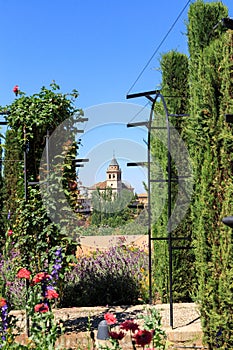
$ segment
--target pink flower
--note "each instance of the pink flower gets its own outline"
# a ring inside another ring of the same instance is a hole
[[[122,340],[124,338],[125,334],[124,332],[120,331],[119,333],[114,331],[109,331],[109,336],[113,339],[118,340]]]
[[[41,273],[37,273],[33,279],[34,280],[32,280],[34,284],[39,283],[46,280],[46,279],[50,279],[51,277],[48,273],[44,272],[39,272]]]
[[[59,294],[53,289],[48,289],[45,296],[46,296],[47,299],[55,299],[59,297]]]
[[[24,278],[29,280],[30,278],[31,272],[25,268],[22,268],[18,271],[17,276],[19,278]]]
[[[144,346],[150,344],[150,343],[152,339],[152,333],[150,331],[144,330],[139,330],[134,336],[134,338],[136,342],[137,345]]]
[[[43,303],[35,305],[34,309],[36,313],[37,312],[44,313],[49,311],[49,308],[47,304]]]
[[[121,323],[120,328],[126,331],[132,331],[134,333],[137,329],[138,331],[139,327],[137,323],[136,323],[132,320],[125,320],[125,321]]]
[[[104,318],[109,326],[110,325],[111,325],[116,323],[117,321],[117,320],[113,314],[111,313],[106,313],[104,316]]]

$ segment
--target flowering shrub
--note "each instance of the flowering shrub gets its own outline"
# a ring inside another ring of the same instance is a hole
[[[108,325],[109,331],[108,329],[109,340],[111,347],[108,345],[100,345],[99,348],[103,350],[111,350],[121,349],[120,341],[126,336],[126,332],[129,332],[133,350],[136,350],[139,346],[146,350],[159,349],[163,350],[167,349],[168,345],[165,332],[161,329],[161,317],[158,311],[153,307],[148,307],[143,311],[147,312],[142,314],[140,318],[144,321],[142,326],[141,326],[133,320],[126,320],[119,325],[117,324],[117,320],[113,314],[109,313],[105,314],[104,317]],[[118,329],[114,330],[111,328],[114,324]],[[144,347],[147,346],[147,348]]]
[[[8,308],[7,303],[5,298],[1,297],[0,301],[1,315],[2,324],[1,331],[2,334],[1,337],[4,342],[6,340],[7,324],[7,310]]]
[[[160,314],[156,308],[152,307],[147,307],[149,308],[145,308],[145,313],[138,317],[144,320],[144,329],[148,331],[152,330],[153,336],[153,347],[157,349],[164,349],[164,340],[166,339],[166,335],[164,331],[162,330],[161,325],[161,318]]]
[[[6,299],[0,296],[0,348],[3,350],[20,349],[21,349],[18,344],[13,344],[14,338],[14,336],[12,330],[17,330],[16,321],[16,317],[11,315],[9,315],[9,306]]]
[[[146,302],[148,296],[142,292],[141,281],[145,281],[148,270],[148,256],[143,250],[127,247],[122,244],[111,248],[105,252],[98,251],[88,256],[82,256],[78,258],[76,263],[71,272],[67,273],[65,277],[66,283],[64,289],[64,293],[61,302],[61,307],[80,306],[90,306],[105,305],[109,304],[113,305],[133,304],[138,303],[140,297]]]
[[[16,275],[16,280],[21,280],[27,295],[26,311],[30,327],[28,331],[30,346],[29,348],[38,349],[53,349],[56,340],[61,332],[60,326],[56,323],[51,307],[59,295],[55,288],[59,271],[62,267],[61,260],[61,250],[60,247],[56,250],[56,256],[54,264],[50,275],[45,271],[40,272],[33,276],[31,272],[25,267],[19,269]],[[0,346],[3,350],[8,349],[10,343],[13,347],[12,330],[16,326],[12,323],[8,313],[8,304],[5,298],[1,297],[0,300],[1,315],[0,332],[1,337]],[[55,266],[57,262],[57,256],[59,256],[60,266]]]
[[[19,253],[15,249],[11,249],[5,257],[4,254],[0,254],[0,270],[1,292],[2,294],[7,300],[12,309],[25,308],[26,304],[26,293],[25,284],[23,280],[15,277],[17,271],[17,267],[19,263]]]

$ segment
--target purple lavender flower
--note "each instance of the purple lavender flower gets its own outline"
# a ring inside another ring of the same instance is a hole
[[[55,258],[56,256],[53,267],[51,274],[52,280],[53,280],[53,284],[55,284],[59,277],[59,271],[62,267],[62,248],[60,247],[59,246],[55,252]]]
[[[1,337],[4,342],[6,339],[6,335],[8,323],[7,324],[8,308],[7,303],[1,307],[1,312],[2,328],[2,337]]]

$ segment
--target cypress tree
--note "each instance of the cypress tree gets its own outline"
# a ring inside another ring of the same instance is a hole
[[[232,38],[231,31],[227,32],[220,26],[214,30],[215,25],[223,18],[227,16],[227,9],[221,2],[205,3],[200,0],[190,6],[189,12],[188,35],[190,55],[189,72],[190,100],[190,117],[185,126],[186,138],[194,166],[195,188],[191,207],[192,229],[192,234],[194,241],[198,288],[197,299],[200,303],[201,316],[204,335],[204,339],[209,349],[229,349],[233,347],[232,329],[233,325],[232,312],[232,269],[232,232],[221,223],[223,216],[230,215],[229,211],[232,205],[232,128],[225,123],[224,114],[229,113],[232,107],[232,85],[231,81],[232,61]]]
[[[172,249],[172,279],[173,301],[190,301],[192,296],[194,281],[194,256],[191,250],[190,238],[191,234],[189,215],[187,219],[181,221],[177,227],[172,229],[172,247],[177,249]],[[160,63],[162,74],[162,87],[161,92],[164,96],[169,114],[175,114],[179,115],[188,113],[189,99],[188,76],[188,57],[184,54],[179,53],[175,51],[171,51],[162,56]],[[168,178],[167,170],[168,162],[167,149],[162,140],[167,139],[167,129],[165,119],[165,110],[160,101],[155,107],[155,113],[153,126],[161,127],[152,132],[152,149],[153,161],[161,167],[153,170],[153,175],[159,180]],[[156,266],[154,274],[157,290],[162,300],[168,302],[169,298],[169,269],[168,242],[159,240],[154,240],[154,265]],[[164,185],[160,184],[153,184],[152,209],[160,207],[161,211],[159,218],[154,218],[155,221],[153,234],[155,238],[168,237],[168,204],[165,200],[167,197],[167,183]],[[178,116],[176,117],[169,117],[170,127],[171,145],[177,152],[181,152],[177,138],[181,139],[183,123],[185,117]],[[174,210],[177,199],[179,187],[181,183],[172,182],[171,189],[172,196],[171,200],[172,210]],[[173,180],[176,178],[180,169],[185,164],[177,164],[173,158],[172,163],[172,176]],[[187,181],[192,181],[192,179],[187,179]],[[174,127],[176,132],[172,131]]]

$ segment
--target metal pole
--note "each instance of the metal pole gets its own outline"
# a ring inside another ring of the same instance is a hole
[[[46,162],[47,176],[49,176],[50,167],[49,162],[49,131],[47,128],[46,141]]]
[[[167,107],[164,97],[159,90],[150,91],[128,95],[127,94],[127,98],[132,98],[144,96],[150,100],[152,104],[149,122],[144,122],[132,123],[128,125],[129,127],[134,126],[146,125],[148,128],[148,156],[147,154],[148,162],[148,224],[149,256],[149,295],[150,303],[152,303],[152,251],[151,244],[152,240],[166,240],[168,243],[169,265],[169,292],[170,314],[170,325],[173,329],[173,273],[172,269],[173,265],[173,248],[172,244],[173,240],[172,234],[171,215],[171,184],[172,180],[171,157],[171,146],[170,133],[169,116],[187,116],[186,114],[180,115],[169,115]],[[167,230],[167,238],[153,238],[151,230],[151,187],[150,183],[154,181],[151,178],[150,156],[151,136],[152,121],[154,112],[154,108],[156,101],[160,97],[163,104],[166,119],[167,137],[167,174],[168,178],[166,182],[168,183],[168,206],[167,215],[168,219]],[[154,98],[149,95],[155,94]]]
[[[171,177],[172,173],[171,164],[171,147],[170,132],[169,115],[166,103],[163,95],[159,93],[159,97],[161,98],[164,108],[166,117],[167,135],[167,159],[168,189],[167,187],[168,193],[168,208],[167,212],[168,222],[167,226],[168,238],[168,243],[169,265],[169,295],[170,315],[170,325],[173,329],[173,273],[172,269],[173,265],[173,255],[172,238],[171,217]]]
[[[168,140],[167,138],[168,148],[168,241],[169,261],[169,293],[170,313],[170,325],[173,329],[173,273],[172,269],[173,265],[172,242],[171,218],[171,171],[172,173],[171,164],[170,141],[170,132],[169,121],[167,117],[167,130],[168,136],[167,134]]]
[[[25,202],[29,201],[28,200],[28,196],[27,179],[27,138],[26,131],[26,127],[25,125],[23,129],[24,145],[24,150],[23,148],[24,154],[24,194]],[[26,334],[29,338],[30,334],[30,325],[29,316],[26,308]],[[28,298],[29,283],[28,279],[27,281],[26,279],[26,294]]]
[[[26,128],[25,125],[23,130],[24,142],[24,194],[25,200],[27,203],[28,198],[27,181],[27,145],[26,132]]]
[[[151,130],[154,111],[154,106],[157,98],[157,94],[156,97],[152,99],[152,103],[149,122],[147,126],[148,128],[148,136],[147,149],[148,179],[148,242],[149,262],[149,300],[151,305],[152,303],[152,298],[153,300],[152,293],[152,234],[151,225],[152,227],[151,221],[152,223],[151,216],[151,166],[150,168],[151,160],[151,154],[150,156],[151,148]]]
[[[148,167],[148,242],[149,262],[149,303],[152,304],[152,250],[151,243],[152,245],[151,236],[152,236],[151,229],[151,178],[150,173],[151,175],[150,162],[150,147],[151,135],[150,131],[151,129],[149,126],[148,131],[147,155]],[[152,118],[150,116],[150,127],[151,125],[151,120]],[[152,111],[151,109],[151,113],[152,115]]]

